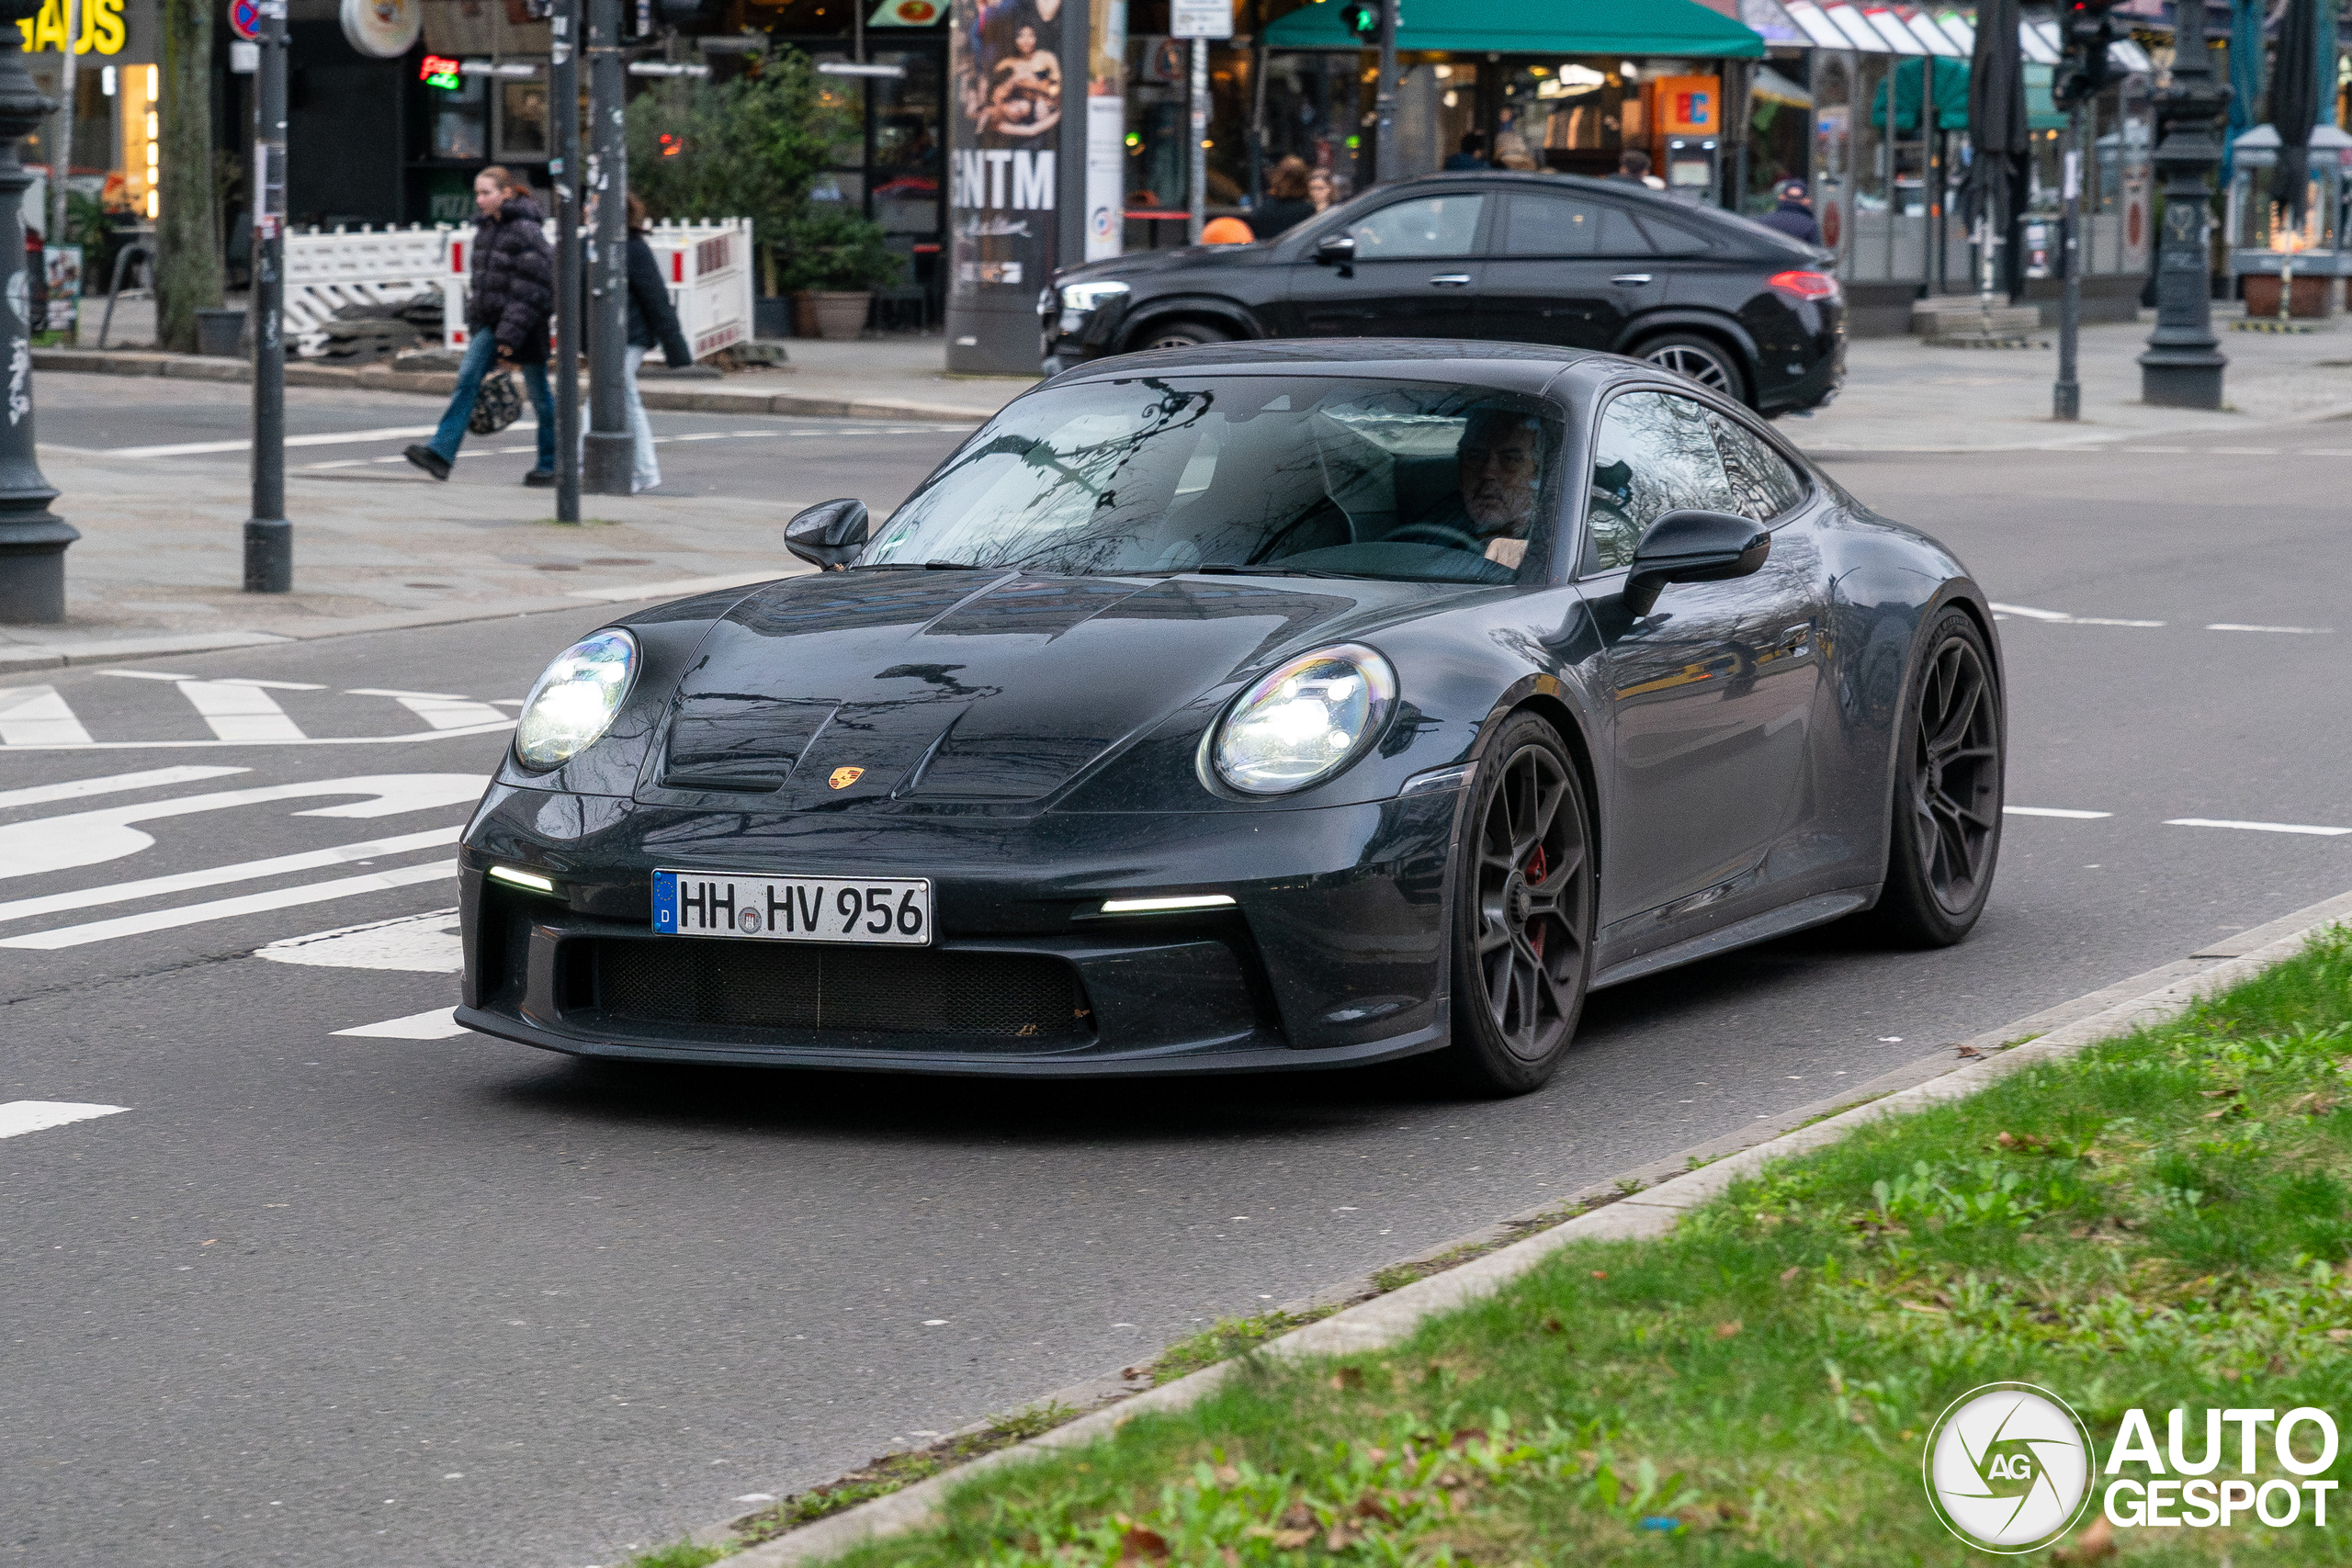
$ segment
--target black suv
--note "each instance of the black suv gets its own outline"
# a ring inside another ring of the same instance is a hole
[[[1432,176],[1379,186],[1266,243],[1141,253],[1064,270],[1040,297],[1046,374],[1118,353],[1245,339],[1365,336],[1497,340],[1607,350],[1648,359],[1743,400],[1767,416],[1817,407],[1834,398],[1845,373],[1841,297],[1826,251],[1727,213],[1677,201],[1632,184],[1552,175],[1479,172]]]

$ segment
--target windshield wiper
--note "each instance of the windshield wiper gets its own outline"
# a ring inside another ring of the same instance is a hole
[[[1196,574],[1274,575],[1316,578],[1338,578],[1345,574],[1309,569],[1300,569],[1257,565],[1239,565],[1229,563],[1204,563],[1188,570]]]
[[[865,570],[993,570],[968,563],[936,560],[928,560],[922,562],[888,562],[869,563],[855,569]]]

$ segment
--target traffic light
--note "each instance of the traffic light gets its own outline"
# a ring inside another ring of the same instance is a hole
[[[1341,19],[1351,32],[1366,42],[1376,42],[1382,30],[1385,10],[1391,0],[1346,0],[1341,8]]]
[[[2052,96],[2056,107],[2068,109],[2094,96],[2115,77],[2109,52],[2115,37],[2109,13],[2116,0],[2065,0],[2059,19],[2065,56],[2052,75]]]

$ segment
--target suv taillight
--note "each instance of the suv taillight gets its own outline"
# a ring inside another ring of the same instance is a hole
[[[1769,287],[1806,301],[1833,300],[1838,298],[1840,289],[1836,277],[1813,271],[1791,270],[1777,274],[1768,280]]]

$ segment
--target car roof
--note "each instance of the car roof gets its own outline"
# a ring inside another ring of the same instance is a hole
[[[1375,197],[1384,202],[1402,194],[1466,188],[1524,189],[1555,192],[1566,190],[1625,205],[1665,220],[1698,229],[1727,243],[1762,244],[1768,250],[1812,253],[1815,248],[1744,217],[1710,205],[1681,199],[1634,182],[1544,171],[1476,170],[1435,173],[1372,186],[1343,204],[1350,210]]]
[[[1376,378],[1454,381],[1528,392],[1539,392],[1572,366],[1603,370],[1629,366],[1621,356],[1580,348],[1498,342],[1411,338],[1340,338],[1337,339],[1279,339],[1139,352],[1089,361],[1057,375],[1043,385],[1057,388],[1091,381],[1127,379],[1163,373],[1258,375],[1286,372],[1326,376],[1347,374]]]

